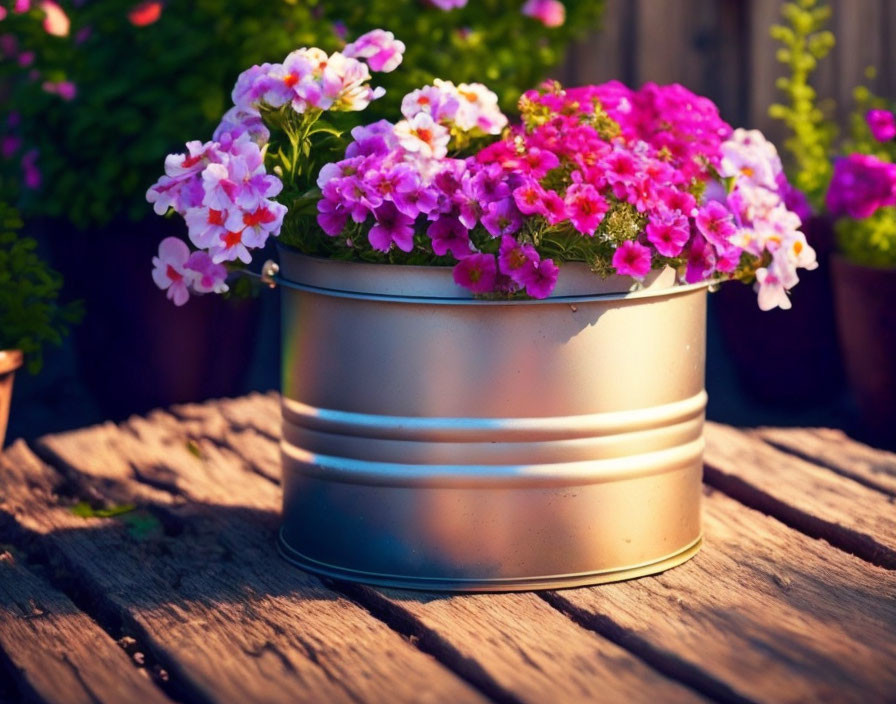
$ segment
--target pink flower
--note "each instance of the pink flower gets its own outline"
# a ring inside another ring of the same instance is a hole
[[[53,82],[47,81],[43,83],[42,87],[45,92],[59,95],[63,100],[70,101],[76,96],[77,90],[74,83],[67,81]]]
[[[318,211],[317,222],[327,235],[332,236],[338,236],[344,230],[348,217],[348,213],[342,205],[334,202],[326,198],[322,198],[318,203]]]
[[[696,218],[697,227],[707,240],[718,248],[723,249],[728,247],[730,238],[737,231],[730,211],[723,205],[717,201],[711,201],[698,211]]]
[[[34,62],[36,55],[34,51],[23,51],[18,55],[17,60],[18,64],[22,67],[26,67],[30,66]]]
[[[443,256],[450,252],[455,258],[460,259],[470,254],[470,242],[467,228],[455,218],[443,216],[436,220],[427,228],[427,235],[431,238],[433,252],[439,256]]]
[[[687,283],[695,283],[703,281],[707,279],[713,271],[715,264],[715,258],[711,248],[703,237],[698,236],[693,238],[689,251],[685,279]]]
[[[45,15],[43,23],[44,30],[49,34],[55,36],[68,36],[70,29],[70,21],[68,17],[61,7],[55,2],[51,0],[45,0],[40,3],[40,7]]]
[[[833,216],[845,215],[855,218],[865,218],[870,216],[881,207],[896,205],[896,164],[884,162],[871,155],[852,154],[847,157],[836,160],[834,164],[834,171],[826,197],[826,205]]]
[[[228,212],[224,210],[218,210],[206,207],[195,207],[187,210],[184,217],[187,225],[190,240],[197,248],[208,248],[220,241],[221,237],[227,233],[228,229],[226,225],[228,218]]]
[[[618,274],[630,276],[637,279],[642,279],[651,269],[651,254],[649,248],[628,239],[620,245],[614,253],[612,263]]]
[[[545,193],[544,190],[537,181],[531,181],[517,188],[513,192],[513,198],[519,210],[524,214],[529,215],[534,213],[545,214],[546,211],[543,202]]]
[[[39,188],[42,180],[41,173],[36,164],[38,154],[37,150],[32,149],[23,156],[21,160],[21,164],[23,171],[24,183],[27,188],[34,190]]]
[[[453,279],[459,285],[475,293],[481,294],[490,292],[494,290],[497,277],[497,267],[495,258],[492,254],[477,253],[466,257],[460,260],[453,269]]]
[[[231,213],[227,223],[227,229],[231,230],[242,229],[242,241],[249,247],[254,248],[263,247],[267,240],[268,236],[279,234],[283,219],[287,210],[286,206],[274,201],[265,200],[258,207],[252,210]]]
[[[0,7],[0,21],[4,20],[7,16],[8,12],[6,8],[4,7]]]
[[[363,35],[343,49],[342,54],[347,57],[365,59],[372,70],[379,72],[390,72],[396,69],[401,63],[406,46],[400,40],[396,40],[393,33],[378,28]]]
[[[12,135],[4,135],[0,141],[0,154],[2,154],[3,158],[8,159],[12,157],[18,150],[21,147],[22,141],[19,137]]]
[[[401,111],[403,116],[409,119],[421,112],[425,112],[431,115],[436,122],[444,123],[453,121],[460,105],[458,93],[437,86],[431,85],[411,92],[402,98]]]
[[[385,252],[389,251],[393,243],[404,252],[410,252],[413,248],[413,219],[403,214],[390,202],[385,202],[373,212],[376,222],[368,234],[368,239],[372,247],[378,251]]]
[[[547,27],[557,27],[563,25],[565,21],[565,6],[558,0],[527,0],[521,11],[525,15],[538,20]]]
[[[896,135],[896,117],[892,111],[881,109],[872,109],[866,115],[866,121],[875,139],[881,142],[886,142],[892,140]]]
[[[518,286],[525,286],[533,275],[533,271],[538,265],[540,257],[532,245],[518,243],[512,236],[503,235],[498,257],[498,265],[500,273],[511,278]]]
[[[167,298],[173,301],[176,306],[183,306],[189,298],[189,284],[192,274],[186,267],[190,254],[188,246],[180,239],[173,237],[168,237],[160,243],[158,255],[152,259],[153,268],[152,276],[155,283],[161,290],[167,290]]]
[[[508,197],[489,203],[481,219],[481,223],[490,234],[495,237],[508,234],[512,234],[518,230],[522,224],[523,219],[512,198]]]
[[[787,294],[786,282],[779,271],[775,261],[767,267],[757,268],[755,289],[758,293],[758,305],[761,310],[767,311],[777,307],[784,309],[790,309],[792,304]]]
[[[227,271],[226,267],[220,264],[214,263],[209,254],[203,251],[197,251],[192,254],[184,266],[188,271],[195,272],[191,279],[190,285],[197,293],[223,293],[229,290],[226,283]]]
[[[21,13],[28,12],[31,7],[31,0],[15,0],[13,11],[16,13]]]
[[[679,255],[690,236],[690,226],[687,218],[675,211],[651,218],[646,228],[647,239],[653,244],[661,255],[669,257],[675,257]]]
[[[529,296],[538,299],[546,298],[554,288],[559,274],[559,267],[550,259],[545,259],[536,264],[530,272],[525,284],[526,292]]]
[[[148,0],[135,5],[128,13],[128,20],[135,26],[141,27],[150,25],[159,20],[163,9],[163,3],[156,1]]]
[[[587,183],[573,183],[567,190],[565,200],[566,209],[569,219],[577,230],[584,234],[593,235],[609,208],[609,204],[597,191],[593,186]]]
[[[398,122],[394,128],[394,134],[402,148],[411,153],[418,154],[422,157],[439,159],[447,156],[447,146],[450,139],[449,131],[443,126],[435,122],[429,113],[420,112],[410,119]]]
[[[249,253],[247,243],[243,241],[243,230],[226,230],[213,245],[209,247],[209,252],[214,263],[218,264],[225,261],[233,261],[238,259],[246,264],[251,263],[251,254]]]
[[[450,10],[454,8],[461,8],[467,5],[468,0],[427,0],[428,3],[433,6],[444,11]]]

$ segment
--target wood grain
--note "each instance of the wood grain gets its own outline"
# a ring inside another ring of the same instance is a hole
[[[448,596],[344,586],[339,588],[364,604],[491,696],[522,702],[643,701],[659,696],[669,702],[698,701],[703,698],[661,675],[618,646],[571,621],[533,594],[499,594],[484,596]],[[276,396],[255,396],[244,400],[180,406],[174,415],[155,411],[149,420],[133,418],[114,435],[108,425],[97,429],[97,437],[90,441],[89,430],[45,438],[41,446],[52,452],[54,460],[89,477],[106,477],[111,463],[83,455],[83,447],[113,448],[120,466],[154,466],[167,461],[165,475],[189,501],[232,503],[235,495],[241,504],[262,511],[272,526],[278,521],[279,491],[269,480],[280,471],[277,443],[254,430],[233,430],[227,417],[260,418],[280,409]],[[273,563],[258,568],[303,575],[274,556]],[[182,448],[192,442],[202,456],[201,460]],[[196,469],[197,462],[210,465],[205,469]],[[140,436],[139,447],[132,441],[135,434]]]
[[[76,704],[131,704],[136,701],[148,704],[160,704],[172,701],[150,679],[146,672],[138,668],[112,638],[89,617],[75,606],[69,598],[20,564],[18,559],[10,551],[0,551],[0,651],[6,660],[21,696],[43,701]]]
[[[696,670],[728,683],[731,691],[717,694],[722,699],[738,701],[811,702],[891,702],[896,682],[896,575],[806,536],[711,489],[704,503],[705,546],[699,555],[687,563],[656,577],[593,588],[552,593],[547,598],[585,624],[611,637],[649,660],[677,659],[682,669]]]
[[[896,515],[893,498],[844,477],[828,469],[778,450],[733,428],[708,422],[706,428],[705,480],[744,503],[776,517],[811,536],[821,538],[840,548],[888,569],[896,569]]]
[[[876,449],[852,439],[841,430],[825,428],[768,428],[758,428],[754,433],[773,446],[809,461],[827,467],[868,487],[892,496],[896,496],[896,453]]]
[[[135,479],[135,473],[161,474],[174,486],[173,471],[188,466],[179,448],[167,448],[177,461],[170,463],[155,458],[157,453],[113,426],[98,426],[92,438],[84,431],[77,435],[78,445],[99,450],[85,455],[82,450],[69,455],[69,492],[77,465],[90,465],[78,478],[88,494],[108,502],[140,501],[142,510],[121,519],[83,518],[73,515],[59,495],[60,477],[35,457],[23,443],[17,443],[0,457],[0,511],[14,519],[24,538],[40,545],[56,569],[72,574],[100,608],[113,612],[144,641],[190,698],[204,702],[300,702],[483,701],[477,692],[358,605],[323,586],[319,580],[287,566],[274,552],[275,516],[250,507],[263,501],[270,483],[258,478],[258,497],[218,504],[185,501]],[[192,477],[208,476],[210,496],[224,493],[226,473],[216,482],[212,470],[224,471],[228,463],[208,447],[209,459],[201,460],[184,451],[194,463]],[[132,449],[109,465],[102,464],[111,447]],[[133,471],[114,477],[111,468],[132,466]],[[144,423],[133,423],[147,437],[155,437]],[[140,464],[159,461],[158,467]]]

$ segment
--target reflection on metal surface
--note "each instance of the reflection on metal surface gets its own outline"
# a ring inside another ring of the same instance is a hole
[[[614,290],[586,296],[586,279],[573,267],[562,267],[559,296],[534,304],[474,300],[457,292],[448,270],[324,261],[289,253],[282,261],[283,296],[283,421],[284,521],[280,537],[283,554],[304,568],[337,577],[394,586],[472,590],[532,589],[604,582],[660,571],[689,558],[699,545],[704,392],[705,287],[679,287],[661,274],[644,290],[633,290],[634,281],[618,278]]]

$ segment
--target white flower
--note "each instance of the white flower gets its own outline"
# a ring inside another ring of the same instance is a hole
[[[429,114],[421,112],[408,120],[403,120],[397,123],[394,128],[394,133],[401,147],[413,154],[418,154],[422,157],[439,159],[447,156],[447,147],[450,137],[449,130],[435,122]]]

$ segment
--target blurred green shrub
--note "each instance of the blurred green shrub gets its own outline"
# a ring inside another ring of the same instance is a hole
[[[335,51],[352,38],[378,26],[390,30],[407,45],[404,63],[396,72],[376,77],[389,93],[370,113],[370,119],[397,114],[401,96],[438,76],[452,81],[484,81],[500,96],[504,109],[513,112],[518,91],[535,85],[562,57],[568,41],[598,24],[604,0],[567,0],[565,24],[551,29],[521,12],[523,0],[472,0],[462,8],[440,10],[435,0],[373,0],[361,3],[350,0],[229,0],[170,0],[165,3],[124,0],[59,0],[59,6],[71,21],[64,37],[45,30],[47,3],[2,0],[7,15],[0,23],[0,52],[6,56],[0,67],[0,122],[5,136],[0,172],[21,186],[16,197],[25,216],[42,215],[67,219],[80,227],[103,224],[123,215],[138,220],[149,213],[143,194],[155,179],[164,154],[183,149],[184,135],[209,136],[229,102],[229,94],[238,73],[255,63],[281,61],[289,51],[307,44]],[[33,6],[25,12],[14,11],[21,4]]]
[[[36,251],[37,243],[33,239],[19,235],[22,223],[17,212],[5,203],[0,202],[0,349],[20,349],[25,356],[27,368],[34,374],[42,368],[44,345],[48,343],[59,345],[70,326],[81,318],[81,306],[77,303],[62,305],[57,301],[63,279],[39,257]]]

